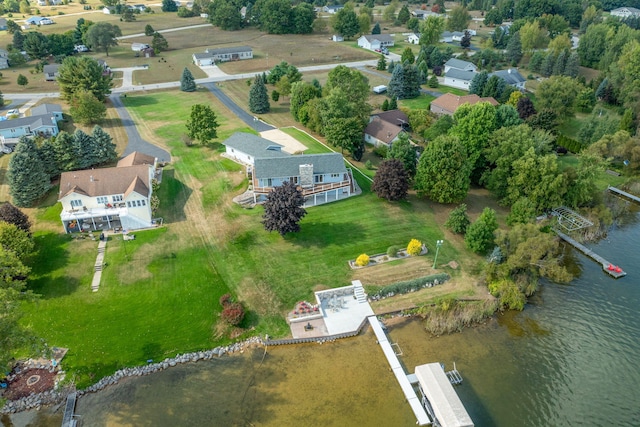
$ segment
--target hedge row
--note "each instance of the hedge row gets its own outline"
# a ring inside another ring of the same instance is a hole
[[[564,135],[559,135],[556,142],[557,146],[563,147],[573,153],[579,153],[585,147],[582,143],[574,139],[568,137]]]
[[[449,275],[445,273],[436,274],[427,276],[406,281],[399,282],[380,288],[375,293],[370,293],[370,297],[373,299],[379,299],[393,296],[397,294],[403,294],[416,291],[420,289],[436,285],[441,284],[450,279]]]

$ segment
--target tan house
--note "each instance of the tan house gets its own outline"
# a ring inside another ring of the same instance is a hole
[[[450,93],[446,93],[431,102],[430,111],[436,114],[442,115],[443,114],[453,115],[460,106],[464,104],[468,104],[473,105],[480,102],[488,102],[497,107],[500,104],[492,97],[486,97],[482,98],[475,94],[463,96],[454,95]]]
[[[397,140],[401,132],[408,129],[409,125],[409,120],[406,114],[399,110],[391,110],[371,115],[367,126],[364,131],[364,141],[375,146],[384,145],[388,147]]]
[[[151,208],[152,184],[156,171],[157,159],[139,152],[135,152],[120,160],[116,167],[73,171],[61,173],[59,200],[62,204],[61,220],[66,233],[72,232],[115,229],[132,230],[150,227],[154,225]]]

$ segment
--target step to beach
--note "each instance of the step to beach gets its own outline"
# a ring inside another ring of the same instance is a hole
[[[367,302],[367,298],[365,293],[363,287],[359,286],[355,286],[354,289],[354,295],[359,303],[363,303]]]

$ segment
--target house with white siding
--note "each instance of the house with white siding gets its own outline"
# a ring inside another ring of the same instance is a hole
[[[251,191],[254,204],[266,201],[268,194],[276,187],[288,182],[296,184],[301,190],[305,199],[305,207],[313,206],[343,199],[355,194],[355,186],[351,171],[345,167],[344,160],[340,153],[329,153],[306,155],[291,155],[283,151],[281,146],[270,141],[252,134],[237,132],[222,143],[226,146],[225,156],[245,165],[252,187]]]
[[[453,87],[465,90],[469,90],[471,82],[477,73],[474,71],[468,71],[462,70],[455,68],[451,68],[445,72],[443,85]]]
[[[389,47],[394,46],[394,39],[391,35],[387,34],[372,34],[368,35],[363,35],[357,40],[358,46],[369,50],[378,51],[385,47]]]
[[[383,145],[389,148],[394,142],[398,140],[400,135],[403,130],[408,130],[409,122],[408,116],[400,110],[392,110],[370,115],[369,122],[364,131],[364,141],[369,144],[376,146]]]
[[[152,218],[151,199],[153,193],[152,182],[156,174],[157,159],[135,151],[119,161],[116,167],[63,172],[60,179],[60,190],[58,200],[62,205],[61,219],[65,232],[93,231],[114,229],[133,230],[155,226]]]
[[[473,63],[455,58],[450,58],[444,65],[444,69],[445,73],[451,69],[456,69],[464,71],[470,71],[477,72],[478,70],[477,66]]]
[[[619,7],[621,8],[617,8],[610,11],[610,15],[618,17],[623,19],[630,18],[640,17],[640,9],[639,9],[632,7]]]

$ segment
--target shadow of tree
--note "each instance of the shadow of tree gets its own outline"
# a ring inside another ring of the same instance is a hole
[[[160,205],[156,216],[163,217],[165,222],[181,222],[186,220],[186,216],[184,208],[193,190],[175,177],[175,171],[166,167],[163,172],[162,181],[158,194],[160,201]]]
[[[79,282],[76,278],[62,276],[53,278],[50,273],[62,268],[67,265],[69,258],[68,251],[64,248],[64,244],[68,242],[69,236],[65,234],[59,234],[48,232],[43,234],[39,234],[34,237],[35,248],[36,252],[30,259],[28,265],[32,268],[31,276],[35,278],[28,281],[28,288],[39,294],[44,298],[52,298],[72,294],[78,288]]]

